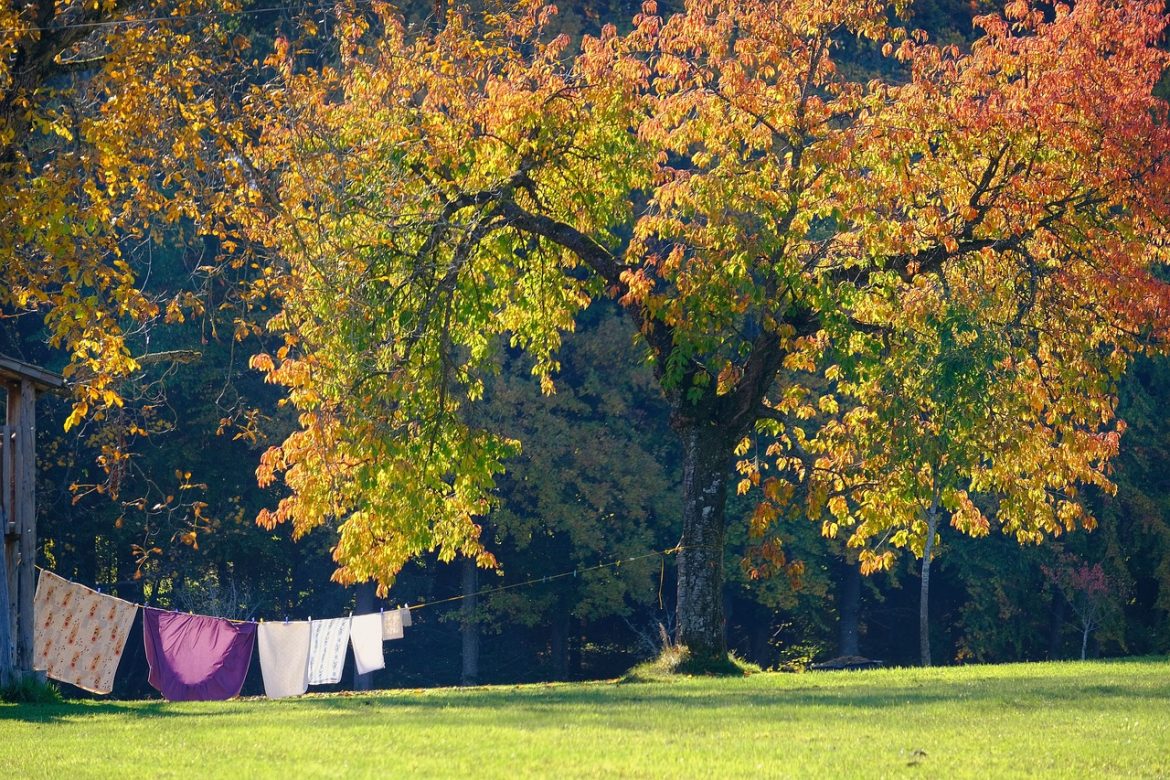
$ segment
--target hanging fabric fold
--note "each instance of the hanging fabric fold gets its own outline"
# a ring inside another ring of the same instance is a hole
[[[355,667],[358,674],[364,674],[385,668],[385,660],[383,650],[383,637],[382,614],[372,613],[353,617],[350,636],[355,662]]]
[[[261,623],[258,627],[258,641],[259,655],[266,696],[273,699],[301,695],[306,692],[308,684],[308,663],[310,644],[310,624],[306,620],[286,623]]]
[[[45,671],[50,678],[71,684],[96,694],[109,694],[112,690],[114,677],[138,607],[130,603],[65,580],[46,570],[41,570],[34,599],[34,669]]]
[[[246,678],[257,628],[255,623],[233,623],[225,619],[166,611],[148,607],[143,609],[144,643],[150,671],[148,681],[170,701],[225,700],[238,695]]]

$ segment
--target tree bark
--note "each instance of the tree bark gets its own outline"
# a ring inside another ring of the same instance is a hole
[[[702,661],[723,660],[727,654],[724,630],[723,595],[723,564],[726,496],[731,449],[721,431],[709,427],[693,426],[680,431],[684,447],[683,498],[683,530],[678,557],[677,618],[676,642],[688,648],[693,658]]]
[[[1087,652],[1089,639],[1092,626],[1087,623],[1083,624],[1082,643],[1080,659],[1085,662],[1087,656]]]
[[[939,500],[937,492],[927,513],[927,536],[924,544],[921,571],[920,605],[919,614],[920,646],[921,665],[927,667],[932,666],[929,630],[929,594],[930,574],[935,538],[938,527]]]
[[[462,658],[461,686],[473,686],[478,684],[479,672],[480,636],[477,613],[478,601],[478,568],[473,558],[464,558],[462,564],[462,583],[461,622]]]
[[[857,563],[846,558],[844,562],[843,576],[839,583],[839,656],[859,656],[859,628],[861,581],[861,572]]]

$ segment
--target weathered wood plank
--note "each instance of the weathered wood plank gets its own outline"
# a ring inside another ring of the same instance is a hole
[[[18,583],[19,591],[18,620],[16,650],[16,667],[22,671],[32,672],[34,653],[34,598],[36,583],[36,545],[37,541],[35,501],[36,459],[35,451],[36,421],[35,401],[37,389],[30,378],[21,381],[19,416],[17,423],[18,453],[16,464],[18,471],[17,488],[18,526],[20,530]]]
[[[14,483],[13,460],[13,430],[6,424],[0,427],[0,532],[7,534],[16,532],[15,517],[13,510]]]
[[[9,588],[9,571],[7,549],[0,556],[0,600],[0,609],[3,613],[0,618],[0,685],[5,685],[13,679],[14,669],[14,656],[15,646],[13,630],[13,615],[10,611],[11,603]],[[5,542],[5,549],[9,545]]]
[[[16,570],[17,540],[8,534],[9,520],[15,522],[13,461],[15,452],[11,426],[5,424],[3,437],[0,442],[3,452],[1,473],[4,519],[3,549],[0,553],[0,684],[5,684],[15,678],[17,611],[16,586],[17,578]],[[3,386],[6,393],[6,418],[13,416],[19,403],[18,388],[7,384]]]

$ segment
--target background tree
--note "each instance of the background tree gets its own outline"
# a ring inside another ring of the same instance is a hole
[[[1086,660],[1090,634],[1118,612],[1118,598],[1123,594],[1123,590],[1115,578],[1109,576],[1099,562],[1092,564],[1064,555],[1055,567],[1043,567],[1044,574],[1066,600],[1076,617],[1081,633],[1080,658]]]
[[[484,404],[476,413],[482,424],[498,429],[513,428],[528,445],[499,483],[500,508],[483,522],[492,547],[511,581],[535,580],[620,559],[638,558],[617,568],[592,571],[529,588],[490,594],[482,599],[480,619],[490,633],[513,632],[518,625],[546,629],[550,676],[567,679],[581,659],[572,646],[583,623],[627,619],[640,631],[649,634],[664,561],[647,553],[676,544],[677,486],[668,469],[679,460],[665,424],[665,409],[651,372],[638,359],[629,325],[613,307],[597,306],[582,318],[581,329],[567,338],[558,393],[545,396],[531,380],[530,366],[522,353],[502,354],[503,370],[486,381]],[[479,577],[481,587],[494,588],[496,577]]]

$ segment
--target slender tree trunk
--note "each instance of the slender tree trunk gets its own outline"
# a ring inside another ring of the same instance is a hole
[[[477,612],[478,602],[478,568],[473,558],[464,558],[462,564],[461,634],[462,642],[462,663],[461,686],[473,686],[478,684],[479,672],[480,637]]]
[[[858,564],[846,558],[844,562],[843,576],[839,583],[839,656],[859,656],[859,626],[861,583],[861,572]]]
[[[1087,652],[1089,639],[1092,626],[1088,623],[1084,623],[1083,625],[1081,653],[1080,658],[1084,662],[1087,658]]]
[[[930,573],[936,533],[938,528],[939,502],[937,490],[927,515],[927,536],[924,544],[921,571],[920,605],[919,614],[920,646],[921,665],[927,667],[932,666],[930,645],[929,626],[929,595]]]
[[[716,428],[694,426],[681,430],[684,451],[683,494],[683,530],[678,560],[677,615],[676,642],[687,647],[696,660],[722,660],[727,654],[724,630],[723,595],[723,566],[726,489],[731,454],[726,437]]]
[[[553,618],[550,646],[553,678],[557,680],[567,680],[569,672],[569,639],[570,617],[566,606],[558,603]]]
[[[376,598],[376,585],[372,582],[366,582],[357,585],[356,590],[355,607],[354,614],[368,614],[374,611]],[[353,681],[353,690],[358,691],[369,691],[372,687],[374,672],[359,674],[355,667]]]
[[[567,668],[568,675],[567,679],[582,679],[582,648],[585,644],[585,623],[579,619],[572,620],[571,637],[574,641],[569,641]]]

